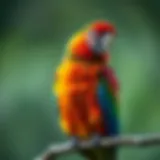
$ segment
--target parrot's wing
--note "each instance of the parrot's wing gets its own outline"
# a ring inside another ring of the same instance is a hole
[[[100,105],[102,112],[103,115],[102,116],[104,121],[105,135],[109,136],[110,135],[114,135],[118,134],[119,130],[119,122],[118,115],[117,98],[115,92],[115,88],[116,90],[115,84],[114,84],[116,80],[113,81],[113,76],[111,72],[112,71],[107,72],[105,71],[101,77],[99,84],[98,91],[98,97]]]

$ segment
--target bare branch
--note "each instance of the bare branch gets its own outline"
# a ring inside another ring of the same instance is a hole
[[[99,147],[113,147],[118,146],[116,147],[123,146],[144,146],[144,147],[152,145],[160,145],[160,134],[154,135],[148,135],[144,134],[144,135],[123,136],[111,137],[107,137],[101,138]],[[49,146],[48,149],[37,158],[34,159],[37,160],[50,160],[51,158],[48,157],[52,157],[52,159],[52,160],[54,159],[53,156],[54,157],[60,154],[70,153],[80,149],[89,149],[94,148],[92,141],[86,141],[82,142],[75,148],[70,141],[69,141],[58,144],[54,144]]]

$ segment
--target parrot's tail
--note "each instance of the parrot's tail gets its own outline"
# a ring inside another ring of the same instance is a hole
[[[89,150],[80,150],[80,153],[84,158],[85,156],[86,160],[95,160],[95,156],[93,151],[88,149]]]
[[[105,156],[106,158],[104,159],[109,160],[116,160],[117,158],[117,150],[114,148],[109,148],[111,149],[106,149],[106,151],[104,151],[106,155]]]
[[[117,159],[116,150],[115,148],[105,149],[107,148],[98,148],[98,149],[82,150],[79,152],[83,155],[82,156],[86,158],[86,160],[115,160]]]

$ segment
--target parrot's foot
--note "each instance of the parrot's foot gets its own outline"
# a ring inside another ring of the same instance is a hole
[[[79,144],[79,139],[78,138],[74,136],[75,137],[71,137],[71,143],[72,147],[77,147]]]
[[[93,145],[95,146],[99,146],[100,144],[100,142],[101,136],[97,134],[93,135],[93,136],[91,140]]]

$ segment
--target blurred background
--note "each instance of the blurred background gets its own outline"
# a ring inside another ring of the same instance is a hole
[[[118,36],[112,51],[112,63],[120,80],[121,88],[121,125],[123,134],[154,133],[160,132],[160,62],[160,57],[159,53],[160,47],[160,13],[159,9],[160,5],[160,0],[129,0],[122,3],[117,0],[57,0],[1,0],[0,3],[0,126],[0,160],[31,160],[50,144],[65,140],[66,138],[60,130],[58,122],[58,112],[55,100],[51,93],[53,77],[54,72],[64,51],[65,44],[70,35],[87,23],[93,20],[101,18],[109,20],[116,25],[118,32]],[[122,148],[119,153],[119,160],[160,160],[160,147],[140,148],[131,148]],[[60,157],[59,160],[83,160],[76,152],[75,154]]]

